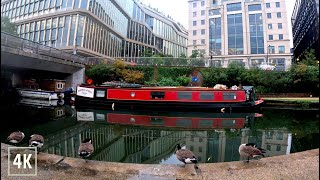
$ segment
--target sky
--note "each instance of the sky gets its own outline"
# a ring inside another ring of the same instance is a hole
[[[174,20],[180,22],[187,30],[188,28],[188,0],[139,0],[143,3],[147,5],[151,5],[151,7],[156,8],[160,11],[167,15],[167,14],[171,16]],[[289,24],[289,33],[290,37],[292,36],[291,29],[291,17],[295,2],[295,0],[285,0],[288,12],[287,17]],[[291,39],[291,45],[292,43],[292,37]]]

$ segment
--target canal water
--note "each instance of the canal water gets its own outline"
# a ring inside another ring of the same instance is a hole
[[[116,111],[93,109],[82,109],[57,103],[21,101],[17,104],[7,104],[1,106],[2,121],[0,137],[2,143],[7,143],[6,138],[13,131],[19,130],[24,132],[26,137],[18,146],[24,147],[28,145],[29,136],[35,133],[45,136],[45,142],[41,152],[78,158],[78,148],[81,141],[85,138],[92,138],[95,151],[90,159],[101,161],[152,164],[182,164],[177,159],[174,153],[177,144],[194,152],[201,163],[209,163],[235,161],[240,161],[238,150],[239,144],[251,142],[267,150],[266,157],[288,154],[312,149],[319,148],[319,111],[303,110],[263,109],[259,112],[245,113],[222,113],[180,112]]]

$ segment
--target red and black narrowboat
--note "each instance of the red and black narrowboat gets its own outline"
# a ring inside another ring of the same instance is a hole
[[[103,107],[109,109],[117,109],[123,107],[130,107],[131,109],[135,109],[143,110],[151,108],[155,108],[159,110],[166,109],[177,111],[181,111],[193,109],[197,110],[227,110],[225,111],[238,109],[248,110],[256,107],[264,101],[260,100],[256,100],[255,93],[253,86],[242,86],[242,88],[234,90],[230,89],[218,89],[203,87],[163,87],[157,86],[153,87],[135,86],[112,86],[108,85],[104,86],[82,85],[77,86],[76,99],[76,106],[80,106]]]

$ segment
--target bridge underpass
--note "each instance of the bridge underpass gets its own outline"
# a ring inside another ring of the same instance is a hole
[[[76,88],[77,84],[80,84],[84,82],[85,74],[85,65],[87,62],[87,58],[65,52],[61,50],[57,49],[24,39],[5,33],[1,32],[1,78],[5,78],[9,82],[8,84],[14,87],[21,86],[22,80],[29,78],[40,79],[40,78],[53,79],[61,79],[66,80],[66,88],[71,87]]]

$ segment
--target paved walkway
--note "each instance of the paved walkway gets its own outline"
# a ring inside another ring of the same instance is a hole
[[[303,152],[280,156],[264,158],[259,160],[253,160],[248,164],[241,161],[233,162],[202,164],[199,165],[201,172],[195,173],[192,165],[183,168],[176,165],[141,164],[117,163],[94,161],[88,161],[87,163],[81,159],[71,158],[48,154],[40,153],[38,156],[38,175],[35,177],[18,177],[8,176],[8,145],[1,143],[1,179],[61,179],[70,180],[74,179],[78,180],[103,179],[114,179],[119,180],[123,179],[136,180],[140,179],[147,180],[184,179],[200,179],[247,180],[285,180],[289,179],[296,180],[319,180],[319,149],[316,149]]]

